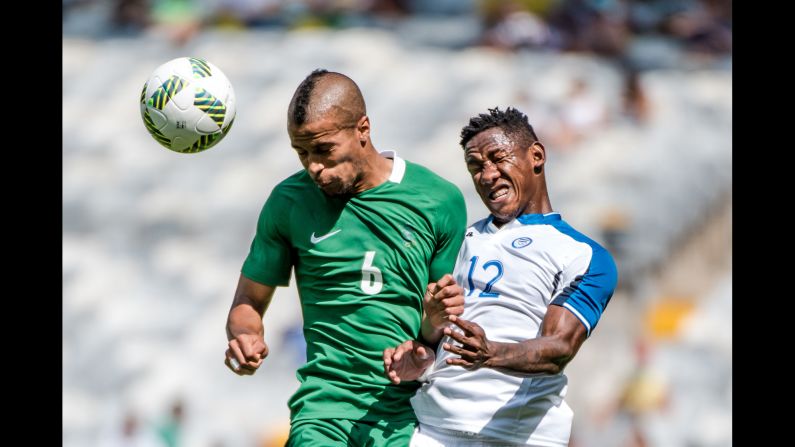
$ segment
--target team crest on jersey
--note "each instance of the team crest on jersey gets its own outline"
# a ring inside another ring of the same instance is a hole
[[[417,237],[415,232],[411,226],[407,225],[403,225],[400,231],[403,238],[405,240],[404,245],[406,248],[410,247],[414,245]]]
[[[529,245],[533,242],[531,238],[527,237],[521,237],[514,239],[511,244],[512,246],[513,247],[518,249],[523,248]]]

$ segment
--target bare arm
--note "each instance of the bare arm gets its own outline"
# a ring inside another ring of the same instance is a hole
[[[574,314],[561,306],[550,305],[542,323],[542,333],[540,337],[517,343],[506,343],[489,341],[483,329],[477,324],[453,316],[449,319],[463,330],[463,334],[450,328],[445,329],[444,333],[464,345],[460,347],[445,343],[442,348],[461,357],[447,360],[447,363],[468,367],[482,367],[501,368],[531,374],[559,374],[573,358],[587,337],[586,328]]]
[[[268,347],[264,340],[264,327],[262,319],[271,301],[275,288],[250,280],[241,274],[239,280],[227,321],[226,330],[229,342],[225,357],[225,364],[239,375],[250,375],[254,373],[268,354]],[[233,360],[238,363],[238,365],[233,365]]]

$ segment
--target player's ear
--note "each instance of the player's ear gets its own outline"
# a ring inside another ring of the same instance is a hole
[[[357,131],[360,142],[363,146],[367,141],[369,139],[370,129],[369,117],[367,115],[363,115],[357,123]]]
[[[542,171],[546,160],[545,155],[545,149],[542,143],[536,141],[531,145],[529,149],[533,166],[533,170],[535,174],[540,174]]]

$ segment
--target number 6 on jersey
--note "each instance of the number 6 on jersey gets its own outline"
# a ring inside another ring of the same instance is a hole
[[[371,295],[377,294],[381,291],[383,278],[380,270],[372,264],[376,253],[375,251],[367,251],[365,255],[364,262],[362,266],[362,273],[361,288],[364,293]]]

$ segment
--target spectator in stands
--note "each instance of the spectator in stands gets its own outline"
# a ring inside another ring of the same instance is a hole
[[[650,118],[651,113],[649,99],[641,82],[639,71],[629,68],[624,70],[624,85],[622,102],[623,108],[623,114],[634,123],[640,125],[646,124]]]
[[[486,45],[509,50],[516,50],[522,48],[543,48],[552,44],[552,38],[549,28],[543,19],[525,8],[516,0],[501,1],[492,11],[484,16],[484,30],[481,42]]]
[[[111,22],[117,31],[128,32],[139,32],[145,30],[151,23],[151,17],[149,4],[149,0],[115,0],[111,20]]]
[[[562,148],[569,148],[575,146],[595,131],[602,128],[607,122],[609,117],[607,106],[602,98],[597,95],[592,91],[589,83],[582,76],[571,79],[571,85],[567,95],[560,105],[561,131],[563,145]]]
[[[182,47],[190,41],[201,29],[203,25],[203,17],[202,12],[194,0],[154,0],[152,12],[153,23],[150,29],[156,33],[163,34],[178,47]]]
[[[156,436],[155,432],[149,429],[134,412],[128,411],[123,420],[122,425],[119,430],[115,429],[110,433],[98,442],[99,447],[164,447],[163,442]]]
[[[183,403],[179,398],[172,403],[169,414],[163,422],[157,427],[157,431],[164,443],[166,447],[181,447],[182,432],[184,420],[184,412]]]
[[[698,2],[695,7],[684,7],[674,12],[668,16],[663,25],[663,30],[683,42],[687,50],[708,55],[726,54],[731,53],[732,47],[731,14],[731,6],[726,7],[726,1],[714,0]]]

